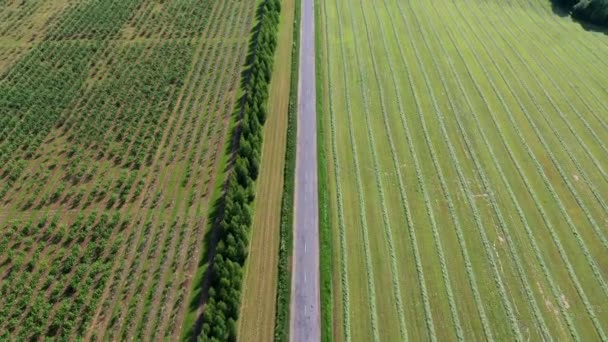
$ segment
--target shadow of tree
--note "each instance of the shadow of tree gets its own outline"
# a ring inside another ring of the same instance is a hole
[[[551,8],[553,13],[558,16],[562,18],[570,17],[572,21],[577,23],[585,30],[591,32],[602,33],[608,36],[608,22],[604,23],[594,23],[583,17],[579,14],[577,15],[572,9],[580,0],[549,0],[551,3]]]

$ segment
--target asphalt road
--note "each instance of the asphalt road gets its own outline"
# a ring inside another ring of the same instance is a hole
[[[291,302],[290,342],[319,341],[321,337],[320,322],[319,244],[318,227],[318,202],[316,116],[315,63],[315,35],[314,0],[302,0],[300,36],[298,113],[297,133],[295,207],[293,264]]]

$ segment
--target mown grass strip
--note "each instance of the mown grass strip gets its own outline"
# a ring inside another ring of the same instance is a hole
[[[462,228],[456,217],[452,202],[450,199],[448,206],[452,220],[455,226],[459,244],[465,263],[465,269],[473,294],[478,312],[479,313],[486,338],[492,340],[492,334],[489,321],[482,303],[480,292],[477,286],[477,281],[473,269],[471,261],[466,244]],[[414,158],[416,175],[418,181],[419,187],[424,188],[423,174],[414,147],[404,110],[397,81],[395,77],[395,72],[391,72],[393,84],[396,90],[397,102],[402,125],[407,134],[409,149]],[[406,68],[410,87],[413,93],[418,112],[421,110],[420,100],[413,84],[410,68]],[[400,36],[396,29],[392,14],[389,9],[388,14],[393,32],[398,41]],[[399,51],[402,63],[407,67],[407,63],[403,49],[402,44],[398,44]],[[386,48],[387,44],[384,41],[385,52],[389,59],[389,67],[392,71],[392,64],[389,53]],[[382,21],[378,18],[383,40],[386,40],[383,28]],[[407,217],[411,217],[408,206],[406,206],[406,211]],[[384,0],[385,8],[389,8]],[[407,198],[403,197],[405,203],[407,203]],[[399,180],[401,183],[401,176]]]
[[[474,162],[477,171],[481,177],[484,188],[486,193],[490,194],[489,198],[494,212],[499,222],[501,229],[506,236],[511,256],[514,259],[519,277],[525,290],[528,302],[531,304],[536,321],[542,333],[544,339],[551,340],[551,336],[534,295],[524,270],[524,266],[522,262],[502,213],[494,195],[489,181],[474,152],[469,154]],[[461,169],[460,162],[456,156],[453,145],[449,141],[448,131],[443,120],[443,112],[435,111],[439,118],[440,127],[442,132],[442,136],[446,138],[446,144],[448,147],[452,161],[455,165],[460,179],[460,185],[461,191],[465,192],[467,200],[470,206],[475,207],[471,192],[465,190],[466,179]],[[443,87],[447,95],[450,106],[454,113],[459,111],[453,99],[441,67],[438,64],[435,55],[431,55],[431,60],[436,70],[438,70]],[[458,122],[461,134],[466,138],[466,133],[462,128],[462,124]],[[430,49],[425,37],[424,41],[427,48]],[[467,146],[471,152],[468,139],[466,139]],[[454,114],[458,118],[459,114]],[[422,32],[427,32],[423,29]],[[438,34],[434,31],[435,35]]]
[[[592,270],[604,293],[608,295],[608,287],[605,282],[597,264],[581,236],[572,219],[544,171],[542,166],[534,154],[527,141],[519,129],[515,131],[522,142],[526,151],[534,163],[536,168],[543,180],[546,187],[566,221],[587,260],[588,263]],[[527,109],[517,94],[513,89],[510,82],[494,59],[492,59],[492,63],[499,72],[500,76],[508,87],[511,93],[528,120],[549,156],[553,161],[558,171],[565,180],[568,186],[569,182],[564,174],[551,151],[544,141],[536,126],[531,119]],[[507,112],[509,121],[513,127],[517,127],[513,114],[510,109]],[[474,35],[481,44],[484,50],[489,54],[489,52],[483,40],[473,31]],[[500,99],[504,101],[503,96],[496,92]],[[597,325],[598,331],[602,335],[600,325]],[[485,66],[481,63],[481,67],[485,70]],[[469,25],[469,21],[464,21]],[[489,81],[493,84],[493,80]]]
[[[481,221],[481,217],[475,206],[472,205],[473,215],[488,260],[492,268],[493,274],[493,279],[501,295],[501,301],[506,311],[510,326],[516,340],[523,341],[523,336],[519,327],[512,304],[507,293],[506,287],[500,275],[496,259],[492,251],[488,237]],[[422,71],[433,106],[435,113],[440,110],[435,98],[430,81],[420,54],[416,45],[412,40],[410,42],[414,51],[419,66]],[[441,182],[446,190],[445,180],[442,174],[439,163],[433,152],[431,152],[431,159],[438,173]],[[422,125],[426,143],[432,151],[432,147],[427,127],[423,115],[419,115]],[[404,21],[408,22],[405,17],[400,4],[399,9]],[[407,25],[409,35],[412,36],[412,32]]]
[[[325,71],[327,75],[327,84],[328,102],[330,118],[330,130],[329,134],[331,142],[331,151],[334,173],[334,180],[336,184],[336,188],[338,219],[340,266],[340,285],[342,296],[342,326],[345,342],[351,342],[350,310],[350,304],[348,276],[347,245],[344,217],[344,208],[341,183],[340,178],[341,165],[339,161],[336,134],[337,128],[333,98],[334,98],[334,89],[332,81],[332,76],[330,67],[331,63],[331,55],[329,45],[329,33],[328,26],[330,22],[327,12],[327,2],[322,4],[323,10],[323,16],[324,40],[325,44],[322,50],[326,58],[325,69],[317,68],[318,73]],[[334,337],[325,335],[324,341],[331,341]],[[316,38],[320,46],[321,37]],[[318,165],[323,165],[324,158],[318,158],[323,162]],[[322,94],[316,99],[323,99]],[[323,115],[323,110],[316,115]],[[317,88],[318,92],[324,88]],[[345,53],[343,47],[341,53]],[[348,91],[347,86],[344,91]],[[319,127],[323,130],[323,125]],[[337,20],[341,21],[340,16]],[[341,26],[339,26],[341,35]]]
[[[347,118],[348,128],[354,165],[354,171],[358,197],[359,207],[359,218],[361,221],[361,226],[363,238],[364,256],[365,262],[368,297],[368,302],[370,318],[370,322],[373,338],[376,342],[380,340],[378,328],[378,323],[374,272],[372,264],[369,237],[369,231],[363,187],[360,168],[359,157],[354,129],[353,120],[351,115],[352,109],[348,77],[345,68],[343,73],[344,83],[345,99],[347,107]],[[336,4],[338,15],[340,34],[340,44],[342,51],[342,65],[347,66],[345,58],[344,41],[342,33],[342,15],[339,4]],[[353,21],[352,8],[353,7],[349,6],[351,21]],[[328,68],[328,73],[331,73],[331,68]],[[336,181],[339,182],[339,177]]]
[[[289,338],[291,271],[290,259],[292,248],[292,239],[295,179],[295,170],[297,131],[297,115],[299,68],[300,32],[301,0],[295,0],[294,11],[293,35],[292,40],[289,99],[287,115],[287,129],[284,172],[283,173],[284,181],[281,208],[279,253],[278,258],[278,274],[276,298],[276,310],[274,328],[274,342],[287,342]],[[322,254],[325,250],[321,248]],[[324,184],[320,180],[319,184]],[[320,204],[320,208],[325,207]]]
[[[608,106],[606,106],[605,101],[600,101],[591,91],[586,82],[580,79],[579,73],[575,73],[578,82],[576,87],[571,87],[570,90],[574,92],[588,110],[588,113],[592,114],[602,126],[604,129],[608,130],[608,128],[598,115],[595,109],[591,108],[589,104],[589,100],[585,99],[578,90],[578,86],[581,85],[585,88],[587,94],[590,94],[594,96],[594,102],[604,107],[604,109],[608,110]],[[559,140],[562,141],[562,145],[571,157],[572,162],[576,165],[578,172],[582,175],[585,182],[593,193],[597,200],[605,211],[608,211],[608,207],[601,195],[594,185],[589,179],[584,170],[571,152],[567,145],[556,130],[553,127],[552,129]],[[559,87],[558,83],[555,80],[543,66],[544,63],[540,63],[536,62],[537,64],[551,80],[555,87]],[[543,52],[536,55],[543,58],[548,65],[552,65],[550,60]],[[591,129],[591,125],[583,118],[581,114],[577,111],[579,118],[584,121],[585,125],[588,129]],[[527,30],[518,30],[523,34],[529,34]],[[514,38],[516,34],[511,30],[507,30]],[[543,116],[549,125],[551,122],[547,116]],[[562,62],[561,54],[556,54]],[[568,128],[571,128],[568,122],[565,121]],[[512,19],[510,15],[506,17]],[[536,40],[530,40],[534,43]],[[596,137],[596,140],[602,141]],[[562,97],[566,96],[562,93]],[[536,47],[541,52],[540,48]],[[572,108],[569,100],[568,102]],[[504,40],[506,39],[501,36]]]
[[[376,187],[378,189],[380,198],[380,204],[384,229],[389,252],[393,295],[395,302],[396,311],[398,312],[400,340],[408,340],[403,303],[399,282],[399,274],[397,264],[397,258],[393,239],[392,228],[389,221],[389,217],[386,204],[384,187],[380,178],[379,162],[376,150],[376,144],[370,120],[371,113],[370,108],[370,100],[368,96],[369,91],[365,85],[367,84],[366,75],[363,71],[359,62],[359,53],[358,44],[355,43],[356,59],[362,79],[360,83],[364,102],[364,114],[368,137],[370,143]],[[379,87],[379,94],[381,102],[381,109],[383,116],[386,132],[389,140],[394,168],[400,174],[399,164],[394,144],[387,122],[388,118],[383,90],[379,79],[378,70],[375,57],[370,42],[370,35],[367,18],[363,9],[363,3],[359,2],[362,12],[368,45],[370,48],[375,80]],[[403,191],[403,186],[399,177],[400,183],[400,191]],[[407,221],[411,224],[409,217]]]
[[[315,41],[316,87],[317,139],[317,146],[319,201],[319,224],[320,258],[321,336],[321,341],[330,342],[334,340],[334,295],[333,291],[334,281],[334,257],[332,223],[331,208],[332,210],[331,195],[329,189],[330,183],[328,171],[328,159],[327,130],[325,115],[326,104],[325,99],[325,87],[323,75],[325,70],[322,57],[326,54],[323,50],[323,39],[321,27],[326,24],[322,19],[320,8],[325,8],[325,2],[322,6],[319,1],[315,1],[314,7],[315,19]]]
[[[593,217],[563,169],[560,162],[555,157],[550,146],[544,139],[540,130],[527,112],[524,112],[528,121],[538,137],[546,151],[575,200],[584,213],[604,248],[608,249],[608,242],[605,237],[597,222]],[[585,143],[580,138],[574,130],[564,114],[556,104],[551,96],[546,91],[534,72],[530,68],[526,62],[516,50],[514,50],[517,57],[526,68],[528,72],[533,78],[564,122],[572,134],[582,146],[584,150],[597,166],[597,161],[593,156]],[[584,179],[587,179],[584,170],[582,169],[560,134],[551,123],[547,116],[543,107],[539,105],[538,99],[524,81],[522,84],[537,110],[545,120],[552,131],[577,168],[582,172]],[[562,97],[564,97],[570,106],[577,114],[580,118],[581,114],[575,109],[562,91],[558,88]],[[516,73],[515,68],[509,59],[505,59],[512,73]],[[601,204],[606,207],[598,193],[591,188],[595,196],[599,199]],[[554,82],[550,75],[539,65],[549,78]],[[588,186],[593,187],[591,182]]]
[[[593,65],[600,62],[604,67],[608,68],[608,65],[600,50],[604,44],[604,52],[607,46],[602,39],[596,39],[593,45],[589,46],[587,39],[579,39],[580,35],[571,34],[567,39],[557,42],[548,46],[550,50],[557,51],[556,48],[562,49],[562,53],[556,52],[556,55],[563,60],[567,59],[563,56],[571,56],[575,58],[565,65],[572,65],[576,64],[583,65]],[[545,3],[539,3],[539,1],[546,2],[546,0],[534,0],[532,1],[524,1],[524,5],[520,4],[524,9],[531,9],[531,11],[525,10],[522,12],[529,18],[531,23],[540,29],[534,31],[546,36],[548,41],[554,41],[556,36],[547,30],[559,25],[564,32],[570,29],[564,20],[551,13]],[[604,85],[605,81],[599,80],[596,73],[592,72],[593,68],[582,68],[575,73],[575,77],[583,77],[587,81],[580,84],[584,84],[592,80],[597,85],[599,90],[603,90],[608,95],[608,90]],[[548,18],[557,25],[542,25]],[[602,104],[607,109],[606,102],[596,99],[598,104]],[[529,31],[525,33],[529,36]],[[596,54],[600,51],[600,55]],[[544,14],[539,12],[546,12]]]
[[[556,233],[552,223],[549,219],[545,209],[540,203],[542,203],[533,189],[519,162],[515,157],[510,146],[507,142],[505,135],[501,126],[498,122],[493,112],[489,110],[490,116],[499,133],[499,135],[511,159],[516,167],[536,205],[546,225],[562,259],[575,286],[578,293],[581,298],[590,317],[594,321],[594,325],[597,325],[597,318],[579,280],[560,240]],[[493,90],[499,99],[503,108],[510,113],[510,110],[497,88],[484,65],[475,55],[476,63],[481,67]],[[487,102],[481,90],[477,84],[476,88],[485,103]],[[468,67],[467,72],[473,81],[475,79],[471,73]],[[535,166],[538,173],[543,172],[536,163]],[[465,18],[461,12],[460,14],[461,17]],[[467,43],[470,44],[467,39]]]
[[[441,271],[448,298],[452,321],[455,327],[457,340],[464,340],[464,335],[457,311],[445,255],[435,219],[430,208],[430,198],[422,180],[422,174],[419,163],[416,156],[415,161],[417,176],[420,180],[419,184],[425,197],[425,201],[431,222],[431,226],[436,249],[440,260]],[[403,185],[402,176],[397,158],[393,140],[389,130],[388,116],[386,112],[386,106],[375,58],[372,52],[372,63],[377,83],[380,89],[380,96],[385,128],[388,134],[395,171],[398,176],[399,187],[402,200],[402,205],[406,212],[406,216],[408,221],[409,229],[413,230],[411,216],[407,203],[407,199]],[[387,46],[383,26],[377,12],[376,6],[374,6],[374,12],[379,20],[380,27],[384,50],[388,59],[389,68],[398,100],[398,104],[402,119],[403,113],[402,103],[400,95],[400,89],[395,78],[396,73],[394,69]],[[405,323],[403,320],[402,327],[402,334],[406,333],[405,328]],[[365,26],[367,30],[367,20],[364,12]],[[401,315],[403,314],[403,308],[398,308]],[[371,42],[368,30],[368,42]],[[424,279],[423,273],[418,276]],[[413,244],[418,245],[414,239]],[[391,16],[391,24],[394,26]],[[455,217],[453,212],[451,212],[453,218]],[[418,270],[422,273],[422,267]],[[416,152],[412,152],[415,157]],[[414,250],[418,250],[417,245]],[[419,109],[419,104],[417,103]]]
[[[543,257],[535,236],[527,220],[523,210],[516,197],[502,168],[486,134],[482,127],[471,100],[464,88],[463,82],[450,57],[448,60],[449,67],[454,78],[458,83],[458,87],[466,102],[469,109],[472,114],[477,127],[477,132],[479,132],[489,153],[513,204],[515,205],[518,215],[524,227],[530,243],[537,259],[542,268],[543,274],[549,283],[554,297],[560,307],[560,311],[566,321],[572,338],[577,341],[581,340],[575,328],[571,316],[564,304],[560,299],[561,293]],[[460,118],[463,114],[458,111],[454,111],[454,115],[460,132],[469,150],[472,150],[471,141]],[[471,153],[477,169],[479,172],[483,172],[483,168],[479,163],[474,153]],[[457,49],[457,54],[463,61],[465,60],[458,47],[450,37],[451,42]],[[441,44],[444,53],[448,53],[443,44]],[[487,110],[492,110],[484,100]],[[451,98],[449,91],[448,93],[449,98]],[[520,171],[520,176],[524,173]]]

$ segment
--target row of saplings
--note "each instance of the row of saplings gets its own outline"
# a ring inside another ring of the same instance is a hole
[[[203,324],[199,339],[203,341],[236,341],[236,324],[239,312],[244,263],[247,255],[249,231],[252,221],[251,205],[255,195],[255,181],[257,177],[262,144],[262,127],[265,121],[267,111],[268,87],[271,77],[274,53],[277,42],[277,34],[280,10],[280,0],[265,0],[259,11],[260,19],[248,79],[245,86],[245,99],[239,129],[240,138],[237,149],[233,172],[229,176],[215,257],[210,270],[212,279],[203,316]]]
[[[551,0],[554,2],[570,10],[573,18],[594,24],[608,27],[608,0]]]

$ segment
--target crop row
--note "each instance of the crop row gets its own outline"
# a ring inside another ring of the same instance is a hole
[[[5,36],[15,31],[15,28],[20,26],[34,13],[42,7],[44,0],[39,0],[35,1],[21,2],[15,9],[15,6],[10,4],[0,4],[0,36]],[[21,37],[14,37],[18,39]]]
[[[78,313],[82,312],[86,314],[88,303],[82,299],[89,291],[97,292],[103,287],[108,274],[109,264],[113,259],[114,253],[105,254],[106,242],[113,230],[127,224],[127,222],[121,222],[120,216],[116,214],[111,217],[104,212],[97,220],[96,213],[92,213],[85,220],[83,216],[70,225],[67,234],[77,236],[81,231],[90,232],[91,236],[97,243],[91,243],[83,248],[77,245],[69,249],[60,248],[59,254],[65,258],[56,258],[49,266],[49,276],[46,280],[47,288],[51,283],[58,288],[66,288],[60,292],[50,292],[48,300],[38,296],[31,297],[33,293],[32,288],[24,285],[18,291],[10,290],[10,296],[3,306],[3,314],[11,312],[13,308],[18,308],[17,316],[6,314],[6,333],[24,331],[26,336],[35,337],[41,336],[46,333],[44,326],[49,326],[48,336],[66,336],[74,328],[73,323],[78,317]],[[54,304],[64,308],[48,322],[48,313]],[[29,310],[30,314],[22,322],[19,318],[23,310]],[[89,269],[93,271],[92,275],[102,275],[97,279],[84,275]],[[66,300],[74,295],[74,305],[70,305]],[[75,277],[69,280],[66,276],[74,271]],[[113,246],[110,250],[115,252],[117,248]],[[38,273],[31,276],[38,277]],[[40,260],[36,262],[46,262]]]
[[[174,146],[178,146],[176,144],[182,140],[178,139],[171,138],[171,139],[164,140],[168,142],[170,141],[174,141]],[[183,127],[181,123],[181,119],[180,120],[180,122],[178,122],[177,126],[180,127],[180,131],[185,128]],[[171,198],[175,195],[171,195],[171,193],[167,193],[163,197],[167,196]],[[131,292],[132,293],[133,288],[130,288],[128,293],[127,294],[129,297]],[[169,158],[169,154],[165,154],[164,153],[165,157]],[[179,117],[181,118],[186,112],[182,111],[182,116]],[[165,172],[165,176],[161,176],[161,177],[166,178],[167,174]],[[160,161],[158,162],[164,163],[167,161]],[[135,263],[139,264],[139,260]],[[179,197],[179,194],[174,196]],[[174,213],[176,209],[178,208],[174,208]],[[200,60],[199,63],[203,63]],[[190,101],[189,99],[186,103]],[[167,201],[169,200],[168,198]],[[184,227],[186,226],[181,226]]]
[[[120,179],[118,181],[120,184]]]
[[[192,238],[190,235],[186,235],[185,241],[191,241],[189,247],[181,249],[181,253],[178,258],[179,262],[173,263],[173,267],[177,267],[180,265],[187,267],[186,260],[190,260],[194,259],[194,248],[196,239]],[[214,142],[211,138],[215,136],[221,138],[223,134],[212,135],[210,129],[206,139],[203,139],[197,143],[203,145],[196,148],[192,145],[194,142],[187,139],[182,141],[184,148],[184,152],[189,150],[198,153],[205,149],[202,147],[206,144],[211,144]],[[221,59],[216,58],[217,61],[221,60],[225,63],[230,63],[231,65],[218,66],[216,69],[221,70],[234,70],[240,58],[238,53],[224,50],[223,55],[228,55],[234,57]],[[227,76],[214,81],[215,84],[219,85],[215,94],[210,93],[205,96],[209,98],[222,98],[220,91],[225,91],[226,87],[223,83],[230,79],[230,73],[222,73]],[[165,303],[172,302],[174,296],[177,296],[177,301],[182,301],[186,288],[180,286],[178,291],[172,291],[169,295],[168,299]],[[189,196],[182,194],[175,197],[187,197],[188,199],[185,205],[185,210],[184,215],[188,216],[191,209],[191,197],[195,196],[195,192],[191,191]],[[195,113],[199,111],[220,114],[225,112],[225,108],[213,108],[203,107],[195,110]],[[205,125],[199,125],[194,122],[189,126],[204,128],[206,126],[211,127],[215,122],[220,121],[209,115],[206,121]],[[213,105],[206,100],[200,101],[201,105]],[[181,307],[180,305],[174,305],[174,309],[171,314],[175,314],[175,309]],[[188,234],[193,234],[192,230],[188,228]],[[173,332],[173,326],[167,330]],[[220,104],[220,101],[216,101],[216,104]],[[192,223],[187,226],[194,226]],[[178,270],[174,269],[173,274]],[[198,136],[199,132],[194,135]],[[189,154],[194,156],[194,153]],[[213,165],[208,166],[213,168]],[[180,234],[180,239],[183,237]],[[199,102],[197,99],[195,102]],[[180,188],[178,191],[181,192]],[[195,226],[200,227],[200,225]]]
[[[143,178],[140,178],[138,175],[137,179],[139,180],[135,183],[137,184],[137,188],[141,190],[138,191],[137,189],[131,190],[131,193],[135,193],[140,192],[144,189],[142,189],[144,182],[142,182]],[[131,186],[125,186],[127,187],[118,186],[123,189],[127,189],[132,188]],[[116,183],[119,184],[121,183],[121,178],[117,178],[119,179],[116,179]],[[66,187],[60,184],[58,187],[59,188]],[[187,250],[192,251],[192,247]],[[132,177],[128,177],[128,179],[132,179]],[[187,256],[190,254],[185,254],[183,255]],[[92,169],[90,168],[90,166],[87,171]],[[125,193],[129,193],[129,190],[128,189],[127,192]],[[79,153],[77,152],[73,153],[75,154]],[[190,245],[193,246],[192,242]],[[145,176],[145,173],[142,175]],[[84,177],[87,178],[89,177]]]
[[[0,161],[7,166],[11,176],[3,189],[0,190],[0,195],[4,195],[16,180],[23,169],[24,158],[30,157],[59,118],[63,110],[76,96],[86,77],[88,67],[108,45],[108,35],[102,39],[85,42],[77,41],[58,42],[46,41],[38,45],[7,72],[3,76],[0,86],[2,95],[0,103],[5,103],[11,114],[3,116],[0,150]],[[83,30],[89,27],[91,23],[83,22],[76,9],[87,11],[90,6],[83,5],[76,7],[66,15],[64,19],[56,22],[55,29],[76,27]],[[101,24],[106,20],[119,27],[118,22],[105,18],[94,21]],[[121,8],[123,14],[131,8]],[[112,6],[115,2],[109,2],[107,6]]]

